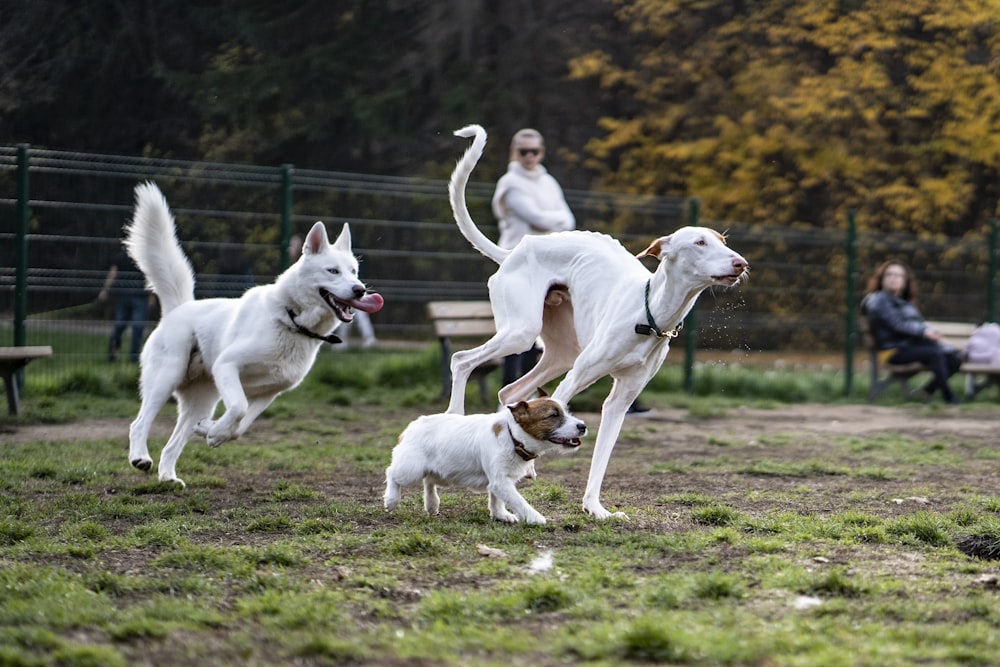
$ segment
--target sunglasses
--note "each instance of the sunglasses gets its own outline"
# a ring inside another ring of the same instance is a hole
[[[519,148],[518,152],[521,157],[525,157],[529,155],[533,155],[536,156],[540,155],[542,149],[538,148]]]

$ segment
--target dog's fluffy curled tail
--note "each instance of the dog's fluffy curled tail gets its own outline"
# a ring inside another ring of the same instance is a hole
[[[162,316],[184,303],[194,300],[194,272],[176,237],[175,223],[165,198],[157,186],[150,181],[135,186],[135,206],[132,220],[125,227],[125,248],[145,276],[147,285],[159,298]]]
[[[511,252],[499,247],[479,230],[472,219],[467,207],[465,191],[471,172],[481,157],[486,143],[486,132],[480,125],[470,125],[453,132],[458,137],[474,137],[473,143],[458,162],[449,182],[449,200],[457,223],[462,234],[478,251],[498,264],[502,263]]]

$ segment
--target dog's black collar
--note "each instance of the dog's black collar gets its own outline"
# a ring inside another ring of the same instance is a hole
[[[342,339],[332,333],[327,336],[322,336],[300,325],[296,320],[296,316],[292,310],[289,307],[286,311],[297,332],[308,337],[326,342],[332,344],[337,344],[342,343]]]
[[[514,444],[514,452],[525,461],[530,461],[537,458],[537,454],[532,453],[525,448],[524,444],[515,438],[512,430],[508,423],[508,429],[511,439]]]
[[[646,281],[644,293],[644,302],[647,324],[635,324],[635,333],[642,335],[655,335],[656,338],[677,338],[684,322],[679,323],[672,331],[664,331],[659,328],[656,323],[651,312],[649,304],[650,280]]]

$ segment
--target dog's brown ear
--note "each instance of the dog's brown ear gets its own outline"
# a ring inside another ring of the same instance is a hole
[[[527,402],[522,400],[515,404],[505,406],[510,410],[516,421],[521,422],[519,421],[530,413],[530,408]]]
[[[543,398],[548,397],[548,395],[542,387],[537,387],[537,391],[539,398]]]
[[[661,250],[661,245],[662,239],[657,238],[646,249],[636,255],[636,258],[641,259],[648,256],[659,258]]]

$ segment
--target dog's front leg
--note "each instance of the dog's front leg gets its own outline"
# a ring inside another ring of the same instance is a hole
[[[259,415],[270,405],[277,396],[277,394],[267,396],[254,398],[250,403],[245,415],[239,423],[236,433],[236,437],[242,436]]]
[[[519,521],[518,516],[508,511],[504,502],[491,491],[488,494],[490,515],[492,519],[507,523],[516,523]]]
[[[604,403],[587,484],[583,500],[583,510],[598,519],[606,519],[610,517],[622,518],[628,520],[628,516],[623,512],[611,512],[604,508],[600,500],[601,488],[611,455],[622,427],[628,407],[641,391],[645,383],[625,382],[616,378],[611,391]]]
[[[241,422],[247,414],[249,405],[242,384],[239,365],[221,358],[212,366],[212,374],[217,389],[226,408],[224,414],[207,429],[206,439],[209,446],[216,447],[222,443],[238,437],[238,429]]]
[[[490,483],[489,490],[491,515],[494,519],[510,523],[518,522],[518,518],[523,519],[526,523],[539,525],[546,523],[546,519],[529,504],[517,490],[513,482],[507,479]],[[506,509],[505,505],[509,505],[513,514]]]

